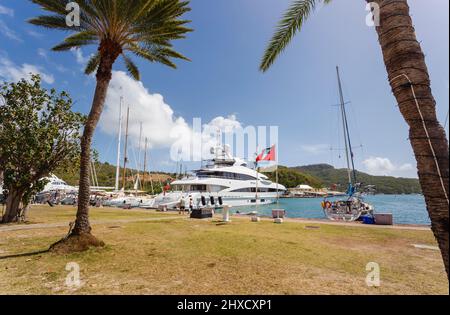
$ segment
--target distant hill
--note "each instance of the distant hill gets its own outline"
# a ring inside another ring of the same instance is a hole
[[[308,184],[315,188],[319,188],[323,187],[321,180],[313,176],[294,169],[290,169],[286,167],[280,166],[279,171],[279,183],[289,188],[293,188],[301,184]],[[116,166],[107,163],[96,163],[96,170],[99,186],[113,187],[115,183]],[[146,182],[148,183],[144,190],[150,190],[150,177],[154,183],[154,187],[156,191],[161,187],[160,183],[164,184],[174,179],[175,174],[172,174],[160,172],[154,172],[150,174],[146,174]],[[70,185],[78,185],[79,177],[77,166],[70,169],[58,170],[54,173],[56,175],[64,180]],[[136,174],[136,170],[128,171],[127,174],[127,186],[130,190],[134,183],[134,179],[130,174]],[[268,173],[267,175],[271,180],[275,181],[275,173]],[[121,167],[120,178],[120,182],[122,185],[122,175],[123,170]]]
[[[321,180],[314,176],[298,170],[282,166],[279,166],[278,173],[279,183],[283,185],[287,188],[293,188],[301,184],[306,184],[311,186],[315,188],[322,188],[323,184]],[[276,173],[270,173],[266,174],[271,180],[275,182],[276,178]]]
[[[110,164],[106,162],[104,163],[98,162],[100,163],[95,163],[95,169],[97,176],[99,186],[106,187],[114,187],[115,183],[116,170],[116,166]],[[151,173],[146,173],[145,180],[147,183],[143,190],[150,191],[151,189],[150,179],[153,182],[155,193],[160,192],[161,186],[168,182],[173,180],[174,174],[159,172],[153,172]],[[78,186],[79,179],[78,166],[71,169],[56,170],[55,175],[67,182],[70,185]],[[131,175],[137,173],[137,171],[127,169],[127,179],[126,181],[127,189],[132,189],[135,178]],[[120,185],[122,185],[123,171],[123,167],[120,170]]]
[[[421,188],[418,179],[404,178],[399,178],[387,176],[373,176],[363,172],[357,171],[357,180],[363,184],[363,186],[370,185],[376,185],[376,193],[393,194],[406,194],[421,193]],[[340,190],[345,190],[347,185],[347,169],[337,169],[330,165],[326,164],[317,164],[315,165],[302,166],[290,168],[310,175],[320,179],[325,186],[329,187],[335,184],[339,185]]]
[[[340,185],[338,189],[345,192],[347,184],[347,169],[335,169],[333,166],[326,164],[313,165],[294,167],[279,166],[279,183],[288,188],[293,188],[301,184],[307,184],[315,188],[330,187],[335,184]],[[375,185],[377,193],[392,194],[401,194],[422,193],[418,179],[399,178],[384,176],[374,176],[358,171],[357,173],[358,181],[363,183],[363,185]],[[96,163],[96,170],[99,186],[113,187],[115,183],[116,166],[107,163]],[[153,181],[155,193],[160,192],[161,188],[165,183],[174,179],[174,174],[159,172],[155,172],[146,175],[146,180],[147,184],[144,190],[151,191],[150,177]],[[56,170],[55,175],[63,179],[70,185],[78,185],[79,178],[78,167],[70,169]],[[130,174],[136,174],[135,170],[127,171],[127,189],[132,189],[134,182],[134,178]],[[267,174],[271,180],[275,181],[275,172]],[[123,170],[121,167],[120,178],[120,183],[122,183],[122,174]]]

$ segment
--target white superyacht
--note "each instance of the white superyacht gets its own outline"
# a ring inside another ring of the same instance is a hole
[[[282,185],[272,182],[267,176],[248,167],[247,163],[241,159],[235,158],[230,154],[230,150],[228,146],[218,146],[212,149],[212,153],[215,154],[215,158],[209,161],[207,165],[199,170],[195,171],[193,175],[171,183],[171,191],[161,194],[154,199],[149,208],[158,208],[165,207],[168,209],[174,209],[178,207],[183,198],[187,209],[191,204],[194,209],[206,207],[222,208],[224,204],[234,207],[271,204],[277,201],[277,198],[286,192],[286,188]]]

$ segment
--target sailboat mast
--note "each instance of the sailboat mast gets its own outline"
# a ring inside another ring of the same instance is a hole
[[[350,164],[349,153],[348,137],[347,136],[348,131],[346,126],[345,111],[345,103],[343,94],[342,87],[339,70],[339,68],[337,65],[336,69],[339,89],[340,99],[340,103],[342,119],[344,135],[345,149],[345,153],[347,165],[348,179],[349,184],[352,184],[352,180]]]
[[[129,121],[129,114],[130,110],[128,106],[127,111],[126,130],[125,142],[124,153],[124,160],[123,179],[123,188],[125,192],[126,184],[126,170],[128,157],[127,156],[128,137]]]
[[[136,190],[143,186],[142,185],[140,175],[141,165],[142,167],[141,160],[142,142],[142,136],[143,126],[142,122],[140,122],[140,126],[139,143],[138,159],[137,172],[137,181]]]
[[[122,129],[122,106],[123,98],[121,95],[120,99],[119,116],[119,122],[118,141],[117,151],[116,170],[115,187],[115,191],[118,191],[119,189],[120,166],[121,145]]]
[[[142,190],[145,190],[146,178],[147,159],[147,152],[148,140],[146,136],[145,141],[144,150],[143,175],[142,186]]]
[[[357,183],[355,166],[354,163],[354,157],[353,148],[351,142],[350,134],[349,133],[348,122],[345,107],[344,105],[344,117],[345,123],[347,130],[347,139],[349,146],[350,159],[352,168],[353,180],[355,185]]]

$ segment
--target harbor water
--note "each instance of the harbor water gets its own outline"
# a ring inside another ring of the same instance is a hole
[[[394,224],[411,224],[430,225],[430,220],[426,208],[424,197],[421,195],[371,195],[364,197],[364,200],[372,204],[375,208],[375,213],[393,213]],[[256,210],[256,206],[248,207],[241,207],[233,210],[243,213],[257,210],[260,215],[266,216],[270,216],[273,209],[285,209],[289,218],[301,218],[322,219],[326,218],[321,207],[322,198],[293,198],[291,199],[280,199],[279,204],[265,205],[259,205]]]

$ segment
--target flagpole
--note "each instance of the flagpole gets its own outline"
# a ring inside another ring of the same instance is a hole
[[[277,164],[276,173],[276,182],[277,198],[277,204],[279,204],[279,179],[278,170],[278,166]]]
[[[257,177],[256,182],[256,191],[255,195],[256,201],[256,211],[258,211],[258,188],[259,176],[258,167],[256,166]]]
[[[258,164],[257,157],[255,160],[255,169],[257,174],[256,175],[256,188],[255,199],[256,197],[255,203],[255,208],[257,213],[258,211],[258,185],[259,179]],[[258,146],[257,148],[257,153],[258,151]],[[255,154],[258,156],[258,153]]]

